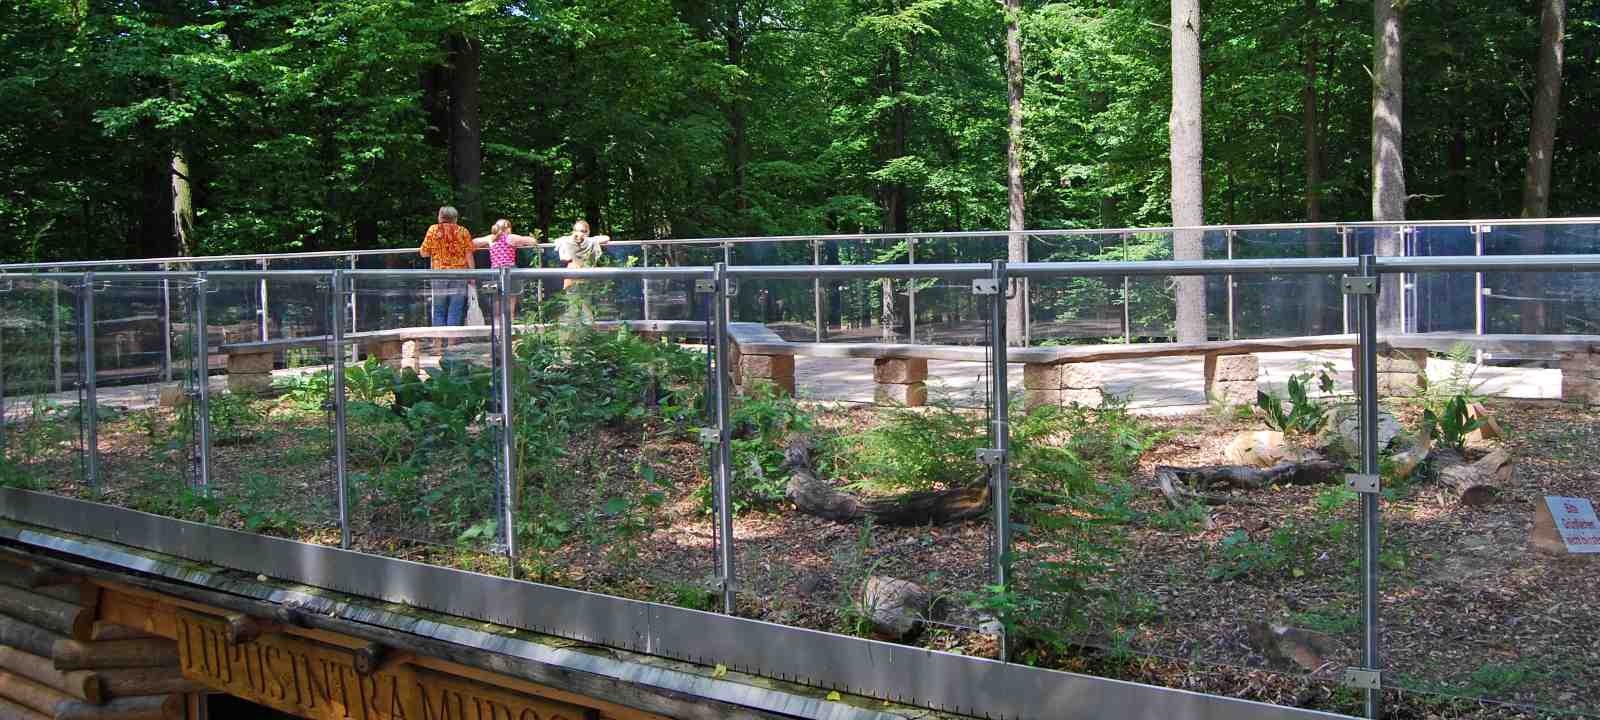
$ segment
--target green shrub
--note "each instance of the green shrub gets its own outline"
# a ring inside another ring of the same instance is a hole
[[[1316,379],[1322,392],[1331,394],[1335,388],[1330,364],[1326,364],[1315,373],[1296,373],[1289,378],[1287,390],[1290,407],[1285,411],[1282,400],[1261,390],[1257,394],[1257,406],[1263,411],[1266,424],[1272,429],[1288,435],[1310,435],[1319,432],[1327,422],[1327,408],[1323,401],[1311,397],[1308,390],[1311,380]]]

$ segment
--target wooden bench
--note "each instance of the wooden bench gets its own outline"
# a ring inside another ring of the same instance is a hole
[[[270,389],[277,355],[287,349],[328,347],[334,339],[329,334],[262,341],[227,343],[213,347],[210,353],[225,355],[229,391],[243,393],[260,393]],[[414,367],[417,359],[415,341],[427,339],[460,339],[489,337],[492,327],[488,325],[470,326],[422,326],[351,333],[346,336],[348,342],[360,344],[368,358],[374,358],[397,367],[409,366]],[[638,333],[652,337],[705,337],[705,322],[654,320],[650,321],[604,321],[593,323],[594,327],[607,330],[625,326]],[[545,327],[537,325],[518,325],[520,331],[531,331]]]
[[[1357,369],[1361,363],[1356,334],[1187,343],[1160,343],[1009,348],[1007,362],[1023,364],[1024,403],[1030,407],[1045,404],[1098,405],[1103,399],[1103,382],[1095,363],[1143,358],[1203,356],[1206,398],[1233,404],[1254,403],[1259,375],[1259,353],[1350,350]],[[789,343],[758,323],[734,323],[729,325],[735,346],[735,384],[765,380],[790,393],[795,393],[795,356],[873,359],[876,401],[917,407],[926,402],[927,360],[986,362],[992,360],[987,347],[860,343]],[[1463,342],[1490,352],[1560,355],[1563,399],[1600,405],[1600,336],[1421,334],[1386,336],[1378,349],[1377,390],[1383,397],[1412,395],[1425,385],[1429,351],[1446,352]]]

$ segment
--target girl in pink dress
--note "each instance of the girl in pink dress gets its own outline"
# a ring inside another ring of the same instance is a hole
[[[512,226],[509,220],[503,218],[496,221],[492,228],[492,234],[474,239],[474,243],[478,248],[488,247],[492,269],[506,267],[517,268],[517,249],[537,246],[537,238],[512,234]],[[519,279],[513,279],[508,289],[510,308],[513,318],[516,313],[519,299],[523,289],[524,282]]]

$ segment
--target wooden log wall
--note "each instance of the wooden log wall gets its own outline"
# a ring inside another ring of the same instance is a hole
[[[46,572],[33,567],[0,560],[0,720],[183,720],[191,695],[203,689],[182,677],[176,641],[99,619],[100,588],[79,578]]]

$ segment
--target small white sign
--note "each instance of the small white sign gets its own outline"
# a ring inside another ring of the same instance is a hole
[[[1567,497],[1547,496],[1546,501],[1558,531],[1571,553],[1600,553],[1600,522],[1589,499]]]

